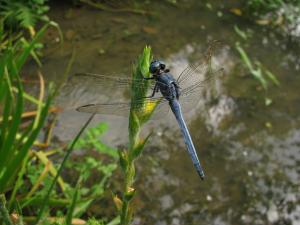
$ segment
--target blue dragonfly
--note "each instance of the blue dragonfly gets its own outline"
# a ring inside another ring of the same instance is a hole
[[[192,64],[186,67],[176,79],[170,72],[163,61],[157,60],[152,61],[150,65],[149,70],[151,77],[141,79],[137,79],[118,77],[89,73],[78,73],[74,75],[75,78],[86,79],[92,79],[92,82],[108,87],[120,89],[123,88],[130,90],[134,83],[136,88],[144,89],[148,81],[152,82],[151,95],[146,97],[137,98],[134,102],[116,102],[112,101],[96,104],[90,104],[81,106],[77,108],[77,111],[82,112],[98,114],[105,114],[112,115],[127,116],[130,110],[133,106],[138,110],[145,111],[148,106],[154,103],[157,104],[154,117],[158,117],[160,118],[166,113],[162,113],[170,109],[174,114],[183,136],[186,147],[196,170],[201,179],[204,179],[205,175],[201,165],[190,134],[184,119],[181,105],[188,109],[194,107],[201,96],[201,91],[204,87],[208,86],[210,82],[223,73],[222,69],[215,71],[212,70],[210,60],[210,55],[206,55],[203,60],[196,64]]]

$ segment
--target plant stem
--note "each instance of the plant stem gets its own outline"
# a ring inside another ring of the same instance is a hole
[[[121,220],[121,225],[129,225],[132,219],[133,210],[131,206],[131,201],[133,198],[135,193],[135,189],[133,188],[135,173],[135,161],[140,155],[149,136],[145,139],[140,139],[140,133],[142,126],[150,117],[155,107],[154,107],[149,115],[149,111],[146,112],[145,107],[140,104],[135,104],[136,101],[139,100],[147,95],[148,83],[145,83],[145,89],[140,89],[138,81],[137,83],[133,82],[132,87],[133,94],[131,97],[131,106],[129,120],[129,146],[127,151],[124,151],[119,154],[120,158],[120,164],[125,178],[125,182],[123,190],[122,206],[118,208]],[[134,81],[149,76],[149,65],[151,56],[150,55],[151,50],[149,47],[145,47],[143,54],[139,58],[133,73],[133,77]]]
[[[129,202],[125,201],[123,203],[122,210],[121,221],[121,225],[126,224],[126,221],[128,221],[128,208]]]

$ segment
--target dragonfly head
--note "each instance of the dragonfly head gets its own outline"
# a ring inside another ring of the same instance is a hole
[[[155,75],[159,75],[164,72],[168,72],[170,70],[166,69],[166,66],[164,62],[159,60],[155,60],[151,62],[149,69],[150,73]]]

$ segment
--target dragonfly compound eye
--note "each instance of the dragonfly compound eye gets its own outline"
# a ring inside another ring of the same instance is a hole
[[[164,70],[166,67],[165,63],[161,61],[160,62],[160,69]]]
[[[161,65],[160,61],[156,60],[155,60],[151,62],[149,69],[150,73],[154,74],[154,73],[158,72],[161,67]]]

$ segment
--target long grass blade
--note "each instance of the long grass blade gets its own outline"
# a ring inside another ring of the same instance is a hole
[[[16,175],[17,172],[20,165],[21,165],[22,161],[28,152],[30,148],[35,140],[39,132],[43,125],[48,113],[48,109],[49,109],[53,94],[52,90],[50,90],[50,93],[45,105],[42,110],[41,113],[40,119],[37,127],[31,131],[25,142],[22,144],[19,150],[15,156],[14,154],[14,160],[8,165],[4,175],[3,175],[1,180],[5,181],[8,185],[12,179],[13,180]],[[1,186],[0,192],[4,191],[5,187]]]
[[[23,107],[23,95],[22,97],[23,90],[20,81],[18,80],[17,71],[15,67],[16,66],[12,66],[12,70],[18,81],[17,80],[16,84],[18,91],[15,105],[14,110],[15,111],[13,115],[12,116],[13,119],[9,125],[9,130],[7,130],[8,133],[3,144],[1,152],[0,167],[1,169],[5,167],[10,161],[11,159],[15,154],[16,149],[14,147],[14,143],[18,130],[19,127],[21,123]],[[0,191],[3,190],[3,183],[6,181],[0,178]]]
[[[82,134],[93,118],[94,116],[94,114],[93,113],[81,129],[71,144],[66,153],[55,177],[49,188],[42,204],[36,220],[35,224],[38,224],[39,223],[48,204],[49,198],[52,191],[62,171],[64,167],[66,162],[73,150],[75,145],[79,138]]]
[[[44,81],[43,77],[39,71],[38,74],[38,75],[40,83],[40,90],[39,99],[37,107],[37,111],[40,112],[42,111],[43,105],[43,100],[45,93],[45,88]],[[41,117],[40,113],[37,113],[34,121],[33,128],[34,130],[37,127],[40,120],[40,115]]]
[[[72,220],[75,208],[79,195],[80,183],[81,179],[79,178],[75,188],[75,191],[73,195],[71,205],[70,204],[69,209],[66,216],[66,225],[70,225],[72,224]]]
[[[17,191],[22,184],[23,182],[23,176],[25,172],[27,163],[29,158],[29,154],[27,154],[27,155],[23,161],[22,167],[19,173],[18,172],[18,177],[15,185],[11,195],[10,198],[8,207],[9,211],[12,207],[13,202],[14,204],[15,198]]]

